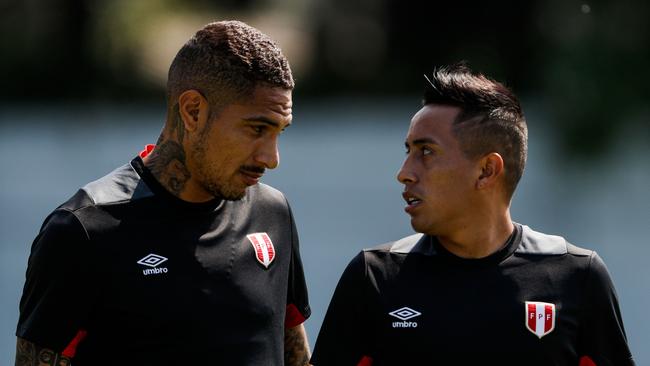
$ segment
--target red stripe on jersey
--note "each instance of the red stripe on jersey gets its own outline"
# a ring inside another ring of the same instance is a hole
[[[286,308],[285,323],[285,328],[290,328],[294,327],[303,323],[306,319],[294,304],[288,304]]]
[[[580,361],[579,366],[597,366],[593,360],[590,357],[586,356],[582,356],[580,359]]]
[[[553,307],[550,305],[545,305],[545,315],[544,313],[545,318],[544,333],[545,333],[549,332],[552,328],[553,324],[553,318],[554,316],[553,311]]]
[[[87,333],[87,331],[83,330],[79,330],[76,335],[63,351],[61,354],[66,357],[68,358],[72,358],[74,357],[76,353],[76,349],[80,342],[86,337]]]
[[[144,158],[152,152],[156,145],[154,144],[147,144],[144,149],[139,153],[139,157]]]
[[[358,366],[371,366],[373,362],[373,360],[371,357],[367,356],[363,356],[357,365]]]
[[[533,303],[529,303],[528,306],[528,325],[530,330],[535,331],[536,329],[536,305]]]

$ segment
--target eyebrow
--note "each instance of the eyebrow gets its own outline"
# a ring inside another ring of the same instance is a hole
[[[279,123],[267,117],[261,115],[259,116],[254,116],[242,119],[245,121],[252,122],[261,122],[268,125],[277,128],[281,127]],[[289,122],[284,128],[291,126],[291,122]]]
[[[409,144],[409,142],[407,141],[405,141],[405,145],[407,148],[411,145],[417,146],[427,144],[432,144],[439,145],[436,140],[426,137],[425,138],[421,138],[414,140]]]

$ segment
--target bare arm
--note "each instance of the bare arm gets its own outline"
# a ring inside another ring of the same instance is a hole
[[[285,329],[285,349],[284,353],[285,363],[286,366],[304,366],[309,365],[310,353],[306,334],[304,326],[301,323],[300,325],[290,328]]]
[[[40,347],[22,338],[17,338],[16,357],[15,366],[71,366],[70,359],[52,350]]]

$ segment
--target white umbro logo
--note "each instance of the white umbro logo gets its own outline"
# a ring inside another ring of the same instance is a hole
[[[417,317],[421,315],[421,313],[415,310],[408,307],[403,307],[388,313],[390,315],[403,321],[397,321],[392,323],[392,328],[414,328],[418,326],[418,323],[414,321],[406,321],[408,320]]]
[[[156,267],[160,264],[168,260],[168,258],[159,255],[153,254],[149,254],[138,261],[137,263],[143,265],[151,267]]]
[[[137,261],[138,264],[153,268],[144,269],[143,272],[144,275],[167,273],[168,269],[165,267],[155,268],[159,265],[168,260],[168,258],[152,253],[148,255]]]
[[[396,310],[389,313],[389,315],[390,315],[397,318],[401,320],[407,320],[418,316],[422,314],[421,313],[417,311],[407,307],[403,307],[401,308]]]

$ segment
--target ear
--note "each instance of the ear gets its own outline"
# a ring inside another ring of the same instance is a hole
[[[209,112],[209,106],[207,101],[199,91],[193,89],[184,91],[179,97],[178,101],[179,105],[179,113],[185,128],[188,132],[201,131],[207,121]]]
[[[476,188],[480,190],[490,187],[495,186],[499,179],[504,173],[504,162],[502,157],[498,153],[494,152],[486,155],[480,161],[480,174],[476,182]]]

